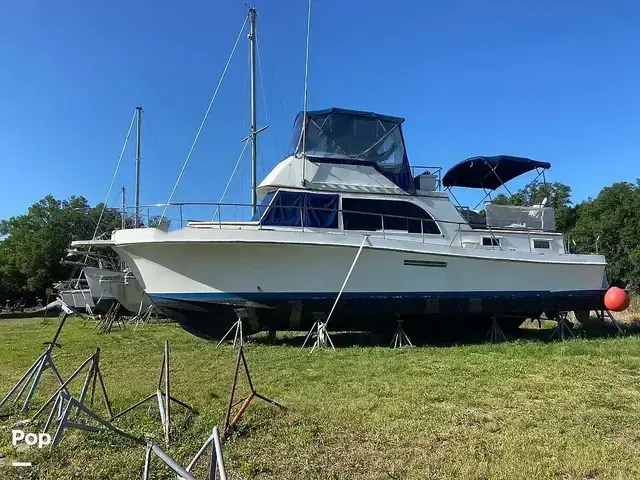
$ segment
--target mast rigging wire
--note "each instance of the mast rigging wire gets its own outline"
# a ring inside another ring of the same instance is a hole
[[[224,200],[224,198],[231,183],[245,151],[247,146],[250,143],[245,139],[244,145],[239,156],[238,157],[234,168],[224,190],[219,203],[222,204]],[[220,205],[217,205],[213,216],[211,221],[213,222],[220,209]]]
[[[269,116],[267,103],[266,98],[265,85],[263,73],[262,66],[261,62],[259,37],[257,27],[256,29],[255,42],[256,46],[257,56],[257,61],[259,69],[260,79],[260,84],[262,92],[263,98],[263,102],[265,114],[265,119],[266,125],[269,125]],[[274,149],[278,158],[281,158],[275,137],[273,137]],[[261,167],[264,174],[264,165],[261,158],[263,157],[259,156]]]
[[[115,170],[111,180],[105,201],[102,206],[102,208],[92,239],[95,239],[102,219],[108,202],[110,197],[112,188],[116,178],[122,160],[125,152],[133,125],[136,117],[135,111],[131,121],[125,138]]]
[[[246,25],[249,15],[247,14],[236,39],[235,43],[224,68],[216,88],[200,125],[188,153],[176,182],[172,190],[167,203],[164,208],[159,220],[159,224],[164,219],[167,209],[171,202],[193,152],[198,140],[218,93],[238,44]]]

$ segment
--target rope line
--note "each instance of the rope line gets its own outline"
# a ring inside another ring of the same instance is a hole
[[[198,140],[218,93],[238,44],[246,25],[249,15],[247,14],[241,27],[230,55],[223,70],[222,74],[200,125],[188,153],[176,182],[172,190],[167,203],[163,211],[159,221],[160,222],[164,219],[167,209],[172,200],[176,190],[187,166]]]

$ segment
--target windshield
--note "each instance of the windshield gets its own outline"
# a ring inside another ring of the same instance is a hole
[[[405,157],[403,141],[399,122],[372,117],[338,113],[323,113],[325,114],[309,115],[306,132],[306,147],[305,152],[309,157],[322,158],[348,159],[358,161],[375,163],[386,169],[401,168]],[[301,131],[302,127],[301,116],[295,122],[292,146],[292,151],[296,153],[302,153]]]
[[[332,108],[334,109],[307,112],[306,117],[299,113],[295,121],[290,155],[299,155],[303,153],[310,160],[316,162],[355,164],[363,164],[372,166],[403,190],[411,193],[415,191],[411,171],[405,149],[401,126],[403,119],[379,114]],[[303,149],[303,133],[306,148]]]

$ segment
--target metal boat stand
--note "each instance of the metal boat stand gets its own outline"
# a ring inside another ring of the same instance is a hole
[[[151,394],[138,402],[119,413],[109,418],[112,421],[122,416],[152,399],[157,398],[161,422],[162,423],[166,446],[169,444],[170,436],[171,413],[170,406],[172,401],[193,413],[197,413],[195,409],[187,404],[171,396],[170,391],[169,347],[168,340],[165,340],[163,359],[158,380],[156,392]],[[164,379],[165,389],[166,390],[162,391],[162,385]]]
[[[207,480],[214,480],[217,478],[226,480],[226,471],[223,456],[220,433],[218,427],[214,427],[212,434],[207,439],[189,464],[184,470],[190,474],[201,458],[205,453],[208,447],[211,445],[211,449],[209,461],[209,465],[207,471]],[[148,472],[148,462],[145,458],[145,472]],[[186,480],[186,478],[179,476],[180,480]],[[147,480],[146,476],[142,479]],[[148,443],[148,450],[150,447]]]
[[[147,326],[151,319],[155,317],[157,320],[157,316],[153,305],[151,305],[144,310],[142,310],[142,302],[141,300],[140,311],[130,321],[130,323],[134,323],[134,333],[139,326]]]
[[[252,381],[242,345],[239,345],[236,363],[226,415],[221,438],[223,442],[227,439],[233,429],[244,414],[252,401],[256,397],[268,403],[275,405],[281,409],[286,408],[280,404],[258,393],[255,388]],[[244,369],[250,391],[248,396],[235,401],[235,396],[241,363]],[[238,404],[240,407],[235,415],[231,419],[231,412]]]
[[[176,473],[181,480],[196,480],[191,471],[205,452],[208,446],[212,444],[210,460],[206,480],[216,480],[217,477],[221,480],[227,480],[226,472],[220,440],[220,434],[217,426],[213,428],[213,432],[196,454],[194,458],[186,468],[179,465],[171,456],[166,453],[156,444],[152,441],[148,441],[145,456],[145,460],[143,474],[143,480],[149,480],[152,453]]]
[[[58,371],[51,356],[52,352],[55,347],[62,348],[61,344],[56,342],[69,314],[73,311],[63,305],[63,315],[61,319],[56,332],[52,340],[43,344],[47,346],[46,349],[29,368],[19,381],[14,385],[0,403],[0,410],[17,391],[12,403],[12,408],[19,401],[29,384],[31,384],[20,411],[28,410],[30,402],[37,388],[43,374],[49,367],[61,387],[65,384]]]
[[[409,347],[413,347],[413,345],[406,334],[402,326],[403,320],[401,319],[397,319],[397,327],[391,342],[390,347],[394,349],[398,348]]]
[[[497,319],[494,315],[492,318],[492,324],[487,334],[490,343],[498,343],[507,341],[507,339],[501,328]]]
[[[556,320],[557,324],[555,328],[554,328],[550,337],[550,340],[553,340],[557,335],[559,339],[564,340],[569,337],[575,338],[575,334],[572,329],[570,323],[568,319],[568,312],[559,312]]]
[[[620,325],[615,319],[611,312],[607,309],[600,310],[595,311],[597,317],[604,326],[606,322],[607,317],[616,328],[617,328],[618,334],[624,334],[624,329]]]
[[[121,307],[121,303],[115,303],[98,323],[96,326],[97,331],[102,334],[109,333],[113,330],[114,324],[118,325],[119,330],[126,330],[126,324],[120,311]]]
[[[327,325],[328,321],[324,313],[312,313],[316,320],[307,335],[301,348],[304,349],[311,337],[316,337],[311,351],[312,353],[316,347],[321,348],[328,348],[329,346],[335,351],[335,347],[327,330]]]
[[[62,439],[65,429],[69,428],[92,432],[104,432],[111,431],[137,442],[142,442],[143,440],[121,430],[117,428],[93,410],[93,405],[96,381],[99,380],[104,403],[108,414],[111,415],[111,407],[99,368],[99,348],[95,353],[79,366],[67,381],[59,388],[28,422],[32,422],[53,402],[51,410],[41,433],[48,432],[50,426],[57,423],[51,444],[51,448],[57,446]],[[66,387],[90,361],[91,363],[79,400],[71,396]],[[92,420],[101,426],[88,425],[77,420],[81,413],[85,414],[88,420]],[[89,389],[91,384],[90,407],[85,404],[85,397]],[[54,414],[58,411],[57,418]],[[69,420],[72,415],[74,420]]]
[[[98,347],[93,355],[85,360],[32,417],[29,422],[35,421],[45,410],[49,406],[53,403],[51,411],[43,429],[43,433],[47,431],[51,422],[54,417],[54,412],[58,410],[58,416],[56,420],[61,422],[58,428],[63,429],[65,423],[69,423],[69,427],[76,425],[67,421],[67,417],[71,415],[70,404],[76,408],[75,417],[77,417],[82,410],[86,413],[90,410],[89,416],[95,416],[96,414],[93,410],[96,386],[99,385],[105,407],[109,416],[113,416],[111,406],[99,366],[100,354],[100,350]],[[79,398],[77,400],[70,395],[68,386],[80,373],[87,365],[90,365]],[[89,408],[86,407],[85,402],[89,394]]]
[[[238,344],[240,347],[244,345],[243,326],[243,319],[245,318],[245,314],[240,312],[236,312],[237,316],[236,322],[231,326],[227,332],[222,338],[217,345],[218,348],[230,335],[234,331],[233,347],[235,348]]]
[[[61,440],[65,429],[70,428],[92,432],[104,432],[111,431],[137,442],[141,442],[142,440],[113,426],[112,424],[97,414],[91,409],[66,393],[62,392],[59,397],[61,402],[67,402],[66,406],[62,414],[59,418],[59,422],[51,443],[52,448],[56,446]],[[101,425],[100,427],[89,425],[75,421],[69,421],[72,409],[76,409],[76,418],[81,411],[90,419]],[[50,415],[47,426],[48,428],[52,415]],[[55,411],[55,405],[52,411]]]

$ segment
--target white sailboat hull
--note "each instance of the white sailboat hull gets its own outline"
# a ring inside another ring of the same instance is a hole
[[[108,312],[116,302],[115,297],[104,286],[100,284],[100,272],[109,270],[90,267],[84,267],[84,273],[89,289],[93,304],[92,310],[96,313],[104,314]]]
[[[58,297],[66,304],[78,311],[87,311],[87,307],[93,311],[95,304],[92,297],[90,289],[69,289],[67,290],[62,290],[58,292]]]
[[[151,301],[144,291],[135,277],[131,276],[127,276],[125,272],[111,270],[92,267],[85,267],[85,274],[88,280],[91,278],[94,282],[89,282],[91,287],[92,283],[97,283],[100,289],[106,291],[109,297],[117,301],[127,310],[133,314],[138,314],[145,311],[152,305]]]

